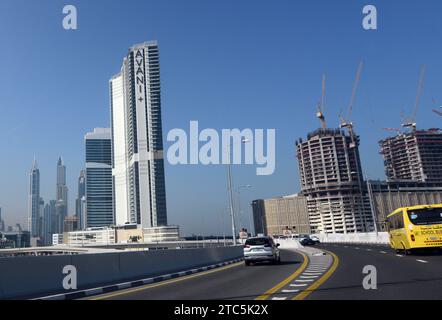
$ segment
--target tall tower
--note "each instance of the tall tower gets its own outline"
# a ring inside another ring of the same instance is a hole
[[[28,230],[30,231],[31,237],[39,237],[39,230],[40,208],[40,174],[37,162],[34,158],[34,160],[30,171],[29,178],[29,183],[28,206]]]
[[[84,229],[85,225],[85,216],[84,207],[82,202],[85,196],[86,192],[86,177],[85,170],[81,170],[78,179],[78,186],[76,204],[76,208],[75,215],[77,216],[78,222],[78,226],[80,230]]]
[[[160,81],[159,52],[157,43],[154,41],[132,46],[124,59],[121,71],[110,80],[112,147],[113,154],[112,161],[115,201],[114,205],[116,224],[135,223],[140,224],[143,228],[167,225],[167,218],[164,167],[161,110]]]
[[[328,233],[345,233],[366,232],[374,229],[368,198],[364,194],[364,186],[359,151],[359,138],[355,136],[349,136],[339,129],[320,129],[308,134],[307,141],[300,140],[296,143],[299,165],[302,194],[307,197],[307,202],[310,222],[313,232]]]
[[[95,128],[93,132],[87,133],[85,136],[86,164],[85,177],[86,186],[85,190],[86,200],[85,205],[86,220],[80,222],[84,224],[79,228],[90,227],[102,227],[114,225],[113,204],[112,170],[111,163],[112,154],[111,147],[111,134],[109,128]]]
[[[66,168],[61,157],[60,156],[57,165],[57,172],[56,195],[56,214],[57,218],[56,225],[57,223],[56,233],[63,233],[63,228],[64,220],[68,213],[68,189],[66,185]]]

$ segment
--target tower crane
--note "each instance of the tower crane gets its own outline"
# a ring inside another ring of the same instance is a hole
[[[323,74],[322,79],[322,94],[320,102],[318,102],[316,115],[317,117],[320,121],[322,129],[326,129],[326,125],[324,113],[325,98],[325,94],[326,78],[325,74]]]
[[[413,110],[413,113],[411,118],[406,119],[406,122],[402,124],[402,127],[407,128],[412,128],[413,131],[416,131],[416,117],[419,106],[420,101],[423,89],[424,81],[425,80],[426,66],[424,65],[421,67],[419,80],[417,93]]]
[[[348,110],[348,114],[346,118],[345,118],[341,115],[339,116],[340,120],[340,128],[347,128],[349,132],[351,138],[351,142],[350,147],[352,148],[356,146],[353,128],[353,124],[350,119],[352,114],[353,106],[356,96],[357,91],[359,84],[362,71],[363,67],[363,62],[362,60],[359,64],[356,75],[353,87],[349,105]]]

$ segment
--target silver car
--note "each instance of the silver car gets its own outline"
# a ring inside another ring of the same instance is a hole
[[[248,267],[252,263],[256,262],[267,261],[275,263],[281,263],[279,244],[275,244],[271,237],[254,237],[246,240],[244,247],[244,255],[245,263]]]

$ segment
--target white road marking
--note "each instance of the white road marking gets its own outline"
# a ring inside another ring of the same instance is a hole
[[[403,257],[403,255],[397,254],[395,255],[398,257]]]
[[[302,274],[307,275],[320,275],[323,273],[319,272],[305,272]]]
[[[293,293],[298,292],[300,291],[296,289],[294,290],[289,290],[285,289],[281,291],[284,293]]]
[[[344,246],[344,248],[348,248],[348,246]]]
[[[357,250],[361,249],[359,247],[355,247],[356,251]]]
[[[307,284],[290,284],[291,287],[298,287],[307,286]]]
[[[301,279],[294,280],[297,282],[311,282],[314,280],[312,279],[303,279],[305,280]]]
[[[301,275],[300,278],[307,279],[314,279],[318,277],[319,276],[311,276]]]
[[[415,260],[422,263],[428,263],[428,261],[423,260],[419,259]]]
[[[273,297],[272,300],[285,300],[288,298],[286,297]]]
[[[366,249],[366,251],[372,251],[372,249]]]
[[[382,251],[380,251],[380,253],[385,254],[388,252]]]

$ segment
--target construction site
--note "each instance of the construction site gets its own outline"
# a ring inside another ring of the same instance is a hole
[[[316,109],[316,115],[322,127],[309,133],[306,139],[297,139],[296,144],[296,152],[298,163],[301,192],[294,197],[284,197],[273,199],[253,201],[254,220],[259,222],[259,229],[270,234],[289,228],[294,231],[307,229],[305,225],[291,225],[307,216],[311,233],[353,233],[383,230],[385,217],[398,207],[422,204],[442,203],[442,132],[438,129],[418,130],[415,121],[423,88],[425,73],[425,66],[421,68],[416,98],[412,116],[403,121],[401,128],[382,128],[396,134],[380,141],[380,153],[383,157],[386,181],[366,181],[364,177],[359,150],[360,138],[355,132],[351,119],[353,107],[363,67],[362,61],[358,67],[346,116],[340,115],[340,128],[328,128],[324,116],[326,77],[322,76],[322,95]],[[293,211],[287,212],[287,201],[296,201],[297,205],[292,205]],[[278,212],[284,212],[284,219],[278,218]],[[442,116],[442,111],[433,109],[434,113]],[[306,206],[299,210],[299,204]],[[279,208],[278,203],[285,208]]]

